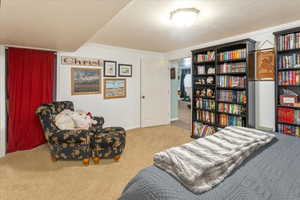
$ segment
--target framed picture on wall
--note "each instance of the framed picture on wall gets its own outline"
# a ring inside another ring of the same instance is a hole
[[[118,73],[119,77],[132,77],[132,65],[126,64],[119,64],[118,66],[119,70],[118,68]]]
[[[72,95],[79,95],[96,94],[100,94],[101,92],[101,72],[99,68],[71,68],[71,86],[72,92],[71,90]]]
[[[256,52],[256,80],[267,80],[274,81],[275,77],[275,53],[273,47],[272,49],[258,50]]]
[[[171,80],[176,79],[176,69],[175,68],[171,68],[170,71],[170,78],[173,79]]]
[[[127,88],[126,83],[126,79],[104,79],[104,99],[119,98],[125,98],[126,96],[126,92]]]
[[[116,77],[117,75],[117,62],[115,61],[104,61],[104,77]]]

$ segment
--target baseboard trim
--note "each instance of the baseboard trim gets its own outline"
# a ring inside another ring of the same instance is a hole
[[[178,116],[177,118],[171,118],[171,122],[174,121],[175,121],[179,120]]]

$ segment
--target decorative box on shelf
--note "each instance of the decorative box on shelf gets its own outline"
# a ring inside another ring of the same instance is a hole
[[[280,96],[280,103],[281,105],[290,106],[294,106],[294,104],[298,102],[298,96],[296,95],[291,95],[283,94],[281,95]]]

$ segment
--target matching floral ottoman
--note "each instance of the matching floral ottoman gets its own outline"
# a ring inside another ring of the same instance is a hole
[[[107,127],[109,128],[105,128],[100,131],[96,131],[93,136],[92,143],[92,155],[93,159],[96,164],[99,163],[100,159],[107,158],[114,158],[116,162],[117,161],[119,160],[122,153],[125,147],[126,135],[126,131],[121,127]]]

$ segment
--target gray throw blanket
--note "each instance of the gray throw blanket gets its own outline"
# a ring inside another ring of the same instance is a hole
[[[254,129],[239,127],[227,127],[219,131],[213,135],[203,138],[201,138],[178,147],[174,147],[158,153],[154,154],[154,163],[155,165],[171,174],[190,190],[195,193],[201,193],[209,190],[221,182],[253,152],[270,142],[275,136],[275,135]]]

